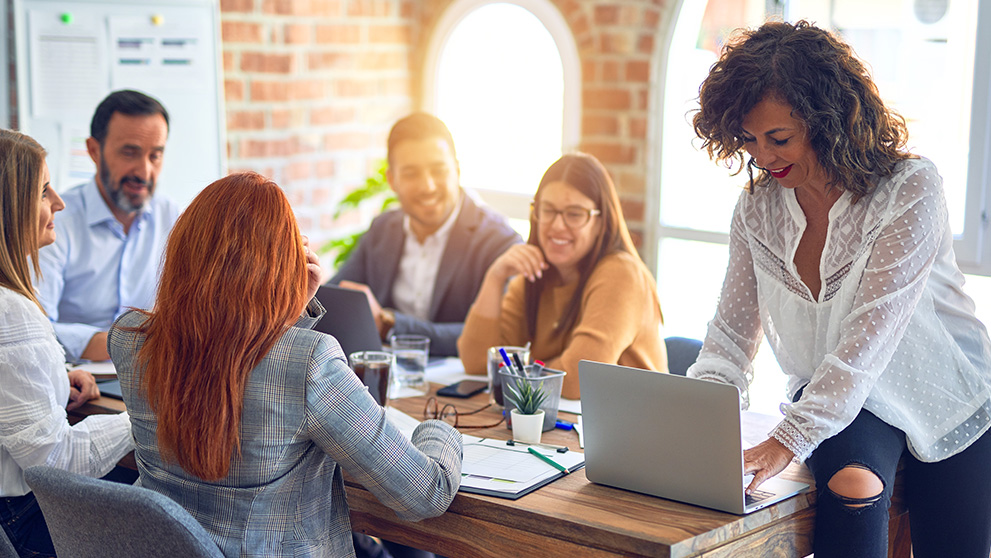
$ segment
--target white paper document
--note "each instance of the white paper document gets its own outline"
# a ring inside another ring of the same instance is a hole
[[[104,361],[102,362],[88,362],[70,367],[70,370],[81,369],[95,375],[114,375],[118,374],[112,361]]]
[[[563,475],[561,471],[529,452],[528,446],[520,444],[509,446],[506,440],[489,439],[463,434],[463,456],[461,490],[471,492],[511,498],[517,498]],[[560,453],[553,450],[534,447],[542,454],[571,471],[584,467],[584,453],[571,451]],[[387,417],[407,438],[411,436],[419,421],[389,406],[386,410]]]

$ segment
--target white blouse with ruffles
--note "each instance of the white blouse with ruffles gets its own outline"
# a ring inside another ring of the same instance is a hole
[[[733,217],[728,268],[716,314],[710,324],[702,352],[688,375],[734,384],[742,391],[744,409],[748,404],[747,390],[753,375],[751,362],[764,332],[782,369],[788,376],[789,402],[801,387],[807,385],[799,402],[781,405],[785,417],[771,433],[802,461],[824,440],[846,428],[863,407],[906,434],[910,451],[923,462],[940,461],[961,451],[987,431],[991,422],[991,344],[985,328],[975,316],[973,301],[962,291],[964,279],[956,265],[941,178],[930,160],[914,158],[899,162],[892,175],[881,179],[874,193],[857,201],[846,191],[830,210],[828,231],[820,265],[821,288],[817,301],[800,278],[793,259],[807,222],[793,191],[774,183],[741,195]]]
[[[94,477],[106,475],[122,457],[133,448],[128,414],[90,416],[74,425],[68,423],[65,406],[70,396],[70,386],[65,365],[65,354],[57,340],[51,323],[38,306],[26,297],[7,288],[0,286],[0,497],[12,497],[27,494],[30,490],[23,477],[23,470],[32,465],[46,465]]]

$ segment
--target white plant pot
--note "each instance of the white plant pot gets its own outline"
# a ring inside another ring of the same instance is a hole
[[[544,410],[539,410],[536,414],[528,415],[519,413],[516,408],[511,411],[512,417],[512,422],[513,440],[526,443],[540,443],[542,433],[544,417]]]

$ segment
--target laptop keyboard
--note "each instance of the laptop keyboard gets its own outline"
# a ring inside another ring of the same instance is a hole
[[[745,495],[745,504],[749,505],[760,502],[767,499],[775,495],[769,491],[764,491],[757,489],[759,490],[754,490],[751,494]]]

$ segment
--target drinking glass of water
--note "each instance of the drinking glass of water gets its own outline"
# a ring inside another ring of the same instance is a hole
[[[426,336],[414,334],[393,335],[390,339],[391,348],[395,359],[393,374],[395,380],[401,388],[409,388],[426,391],[427,386],[425,378],[425,372],[428,360],[430,339]]]

